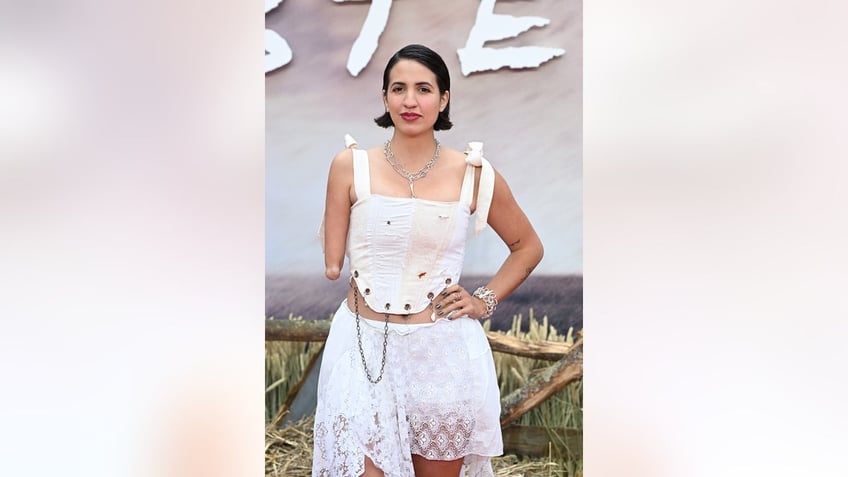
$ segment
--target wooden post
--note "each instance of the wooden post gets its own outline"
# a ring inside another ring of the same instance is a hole
[[[564,342],[546,341],[538,341],[534,342],[496,332],[489,331],[487,335],[488,340],[493,351],[501,352],[524,357],[552,361],[556,361],[560,359],[569,352],[572,346]]]
[[[583,341],[581,337],[560,361],[531,377],[523,386],[501,399],[501,423],[502,427],[507,425],[535,407],[569,383],[583,376],[583,357],[582,353]]]

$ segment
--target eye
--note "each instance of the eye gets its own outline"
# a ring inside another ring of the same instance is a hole
[[[401,86],[395,86],[390,90],[394,93],[398,93],[403,91],[403,87]]]
[[[424,93],[430,93],[431,91],[431,89],[430,88],[426,86],[423,86],[419,88],[419,92]]]

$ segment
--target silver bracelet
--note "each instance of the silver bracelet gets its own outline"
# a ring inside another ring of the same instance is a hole
[[[488,318],[493,314],[497,306],[498,302],[496,295],[491,289],[481,286],[474,291],[473,296],[481,300],[486,306],[486,311],[480,318],[480,320]]]

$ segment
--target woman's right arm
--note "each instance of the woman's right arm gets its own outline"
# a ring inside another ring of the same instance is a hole
[[[343,265],[350,217],[350,208],[352,204],[353,168],[352,164],[353,160],[351,149],[345,149],[334,157],[330,167],[327,185],[327,190],[324,214],[324,234],[325,276],[332,281],[338,279]]]

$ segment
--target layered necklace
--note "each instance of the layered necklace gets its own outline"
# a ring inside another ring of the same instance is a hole
[[[415,180],[421,179],[425,177],[435,164],[439,158],[440,152],[440,144],[438,140],[434,138],[435,146],[435,151],[433,156],[421,169],[416,172],[412,173],[406,170],[396,159],[391,148],[391,140],[387,140],[384,147],[384,152],[386,159],[395,171],[400,175],[408,180],[411,196],[415,198],[414,188],[413,184]]]

